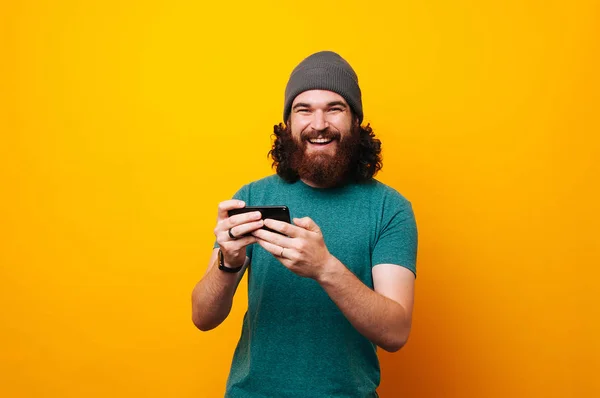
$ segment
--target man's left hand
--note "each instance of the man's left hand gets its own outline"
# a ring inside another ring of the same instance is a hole
[[[294,225],[273,219],[265,219],[263,225],[284,235],[261,229],[256,230],[253,235],[258,238],[258,244],[273,255],[286,267],[297,275],[318,280],[323,274],[327,266],[334,258],[327,249],[321,230],[315,222],[308,217],[293,219]]]

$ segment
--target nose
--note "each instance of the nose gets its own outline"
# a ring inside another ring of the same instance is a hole
[[[322,131],[328,128],[329,124],[326,117],[324,112],[322,110],[318,110],[313,113],[313,117],[311,121],[311,126],[313,130],[318,131]]]

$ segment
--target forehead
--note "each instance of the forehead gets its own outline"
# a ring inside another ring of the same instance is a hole
[[[296,96],[292,104],[293,107],[297,103],[305,103],[310,104],[314,106],[326,105],[332,102],[341,102],[347,105],[345,99],[340,95],[334,92],[325,90],[308,90]]]

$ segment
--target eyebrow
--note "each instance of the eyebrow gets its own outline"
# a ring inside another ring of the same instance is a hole
[[[341,106],[345,108],[348,106],[343,102],[341,101],[332,101],[334,102],[329,102],[326,107]],[[294,110],[298,108],[311,108],[311,105],[307,103],[298,103],[294,105],[292,109]]]

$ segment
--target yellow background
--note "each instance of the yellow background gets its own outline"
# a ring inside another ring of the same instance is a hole
[[[600,397],[599,247],[600,7],[598,1],[479,1],[327,2],[65,1],[39,1],[2,2],[0,15],[0,397],[221,397],[246,304],[243,282],[232,313],[223,325],[208,334],[195,330],[190,315],[190,291],[205,270],[212,245],[217,202],[228,198],[243,184],[271,173],[267,154],[273,125],[281,120],[284,87],[291,69],[310,52],[333,49],[350,61],[360,77],[366,118],[384,144],[384,169],[377,177],[399,190],[414,204],[420,235],[414,327],[408,345],[397,354],[382,354],[382,397]]]

